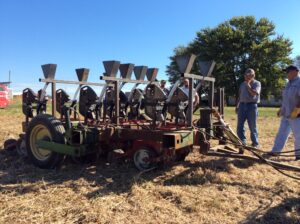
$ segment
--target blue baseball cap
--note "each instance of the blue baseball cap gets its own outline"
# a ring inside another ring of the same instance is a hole
[[[284,69],[283,70],[284,72],[295,71],[299,71],[298,67],[293,65],[290,65]]]

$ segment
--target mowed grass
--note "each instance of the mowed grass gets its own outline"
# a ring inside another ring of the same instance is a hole
[[[21,123],[24,119],[21,110],[21,104],[19,100],[8,108],[0,111],[0,223],[223,223],[300,223],[300,195],[299,182],[295,180],[284,176],[268,166],[247,161],[214,157],[209,157],[199,154],[196,150],[187,157],[186,161],[174,163],[149,172],[142,173],[136,170],[131,161],[114,164],[108,164],[104,158],[100,158],[96,163],[75,164],[67,160],[59,170],[42,170],[33,166],[29,160],[18,156],[16,152],[3,150],[3,142],[9,138],[17,138],[21,131]],[[277,108],[259,108],[258,124],[260,143],[263,150],[271,150],[280,120],[276,115]],[[225,119],[235,130],[236,124],[236,116],[233,107],[227,107],[225,111]],[[294,139],[290,138],[285,150],[292,149]],[[285,158],[285,162],[295,165],[300,165],[296,162]],[[249,130],[246,135],[249,139]]]
[[[279,108],[273,107],[258,107],[259,113],[259,117],[269,118],[272,117],[272,118],[276,117],[276,114]],[[229,117],[235,117],[236,115],[235,111],[235,107],[225,107],[225,115]]]
[[[22,101],[21,97],[17,96],[19,97],[14,97],[13,101],[12,99],[10,103],[10,104],[7,108],[3,109],[0,109],[0,116],[17,115],[21,115],[22,107]]]
[[[280,118],[278,117],[277,116],[277,112],[280,108],[270,107],[258,107],[257,127],[258,129],[259,137],[259,141],[263,148],[270,151],[279,127],[280,122]],[[225,120],[232,126],[234,130],[236,130],[237,122],[237,115],[235,111],[235,107],[225,107]],[[249,141],[247,142],[251,144],[250,139],[250,133],[249,131],[247,122],[245,122],[245,124],[246,134]],[[291,147],[291,141],[289,141],[286,147],[289,148]]]

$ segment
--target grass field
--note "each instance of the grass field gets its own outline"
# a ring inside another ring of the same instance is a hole
[[[76,164],[66,161],[63,167],[59,170],[42,170],[35,167],[25,158],[19,157],[16,153],[3,150],[3,144],[6,139],[17,138],[21,131],[21,122],[23,118],[19,102],[7,108],[0,111],[0,223],[300,223],[300,197],[299,181],[291,179],[280,174],[269,166],[241,160],[212,157],[207,158],[196,151],[190,154],[185,161],[157,170],[145,173],[138,172],[131,163],[113,164],[107,164],[105,160],[101,159],[95,164]],[[277,108],[259,108],[259,117],[258,122],[260,143],[263,150],[267,151],[271,149],[280,120],[275,116]],[[236,116],[233,108],[226,108],[225,120],[235,129],[236,123]],[[290,138],[285,150],[293,149],[293,139]],[[295,165],[300,162],[287,160],[286,162]]]

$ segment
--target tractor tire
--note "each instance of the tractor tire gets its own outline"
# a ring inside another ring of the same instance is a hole
[[[154,159],[153,158],[157,157],[157,153],[155,151],[148,147],[142,147],[137,150],[136,151],[133,156],[133,160],[135,165],[138,170],[142,171],[154,168],[156,167],[157,163],[148,160]]]
[[[65,140],[64,135],[65,131],[64,127],[61,122],[52,116],[47,114],[40,114],[31,120],[31,121],[26,132],[26,145],[27,153],[33,164],[38,167],[44,169],[53,169],[59,166],[64,159],[65,155],[61,154],[55,152],[40,148],[35,143],[39,140],[45,140],[52,141],[58,143],[64,144]]]
[[[17,152],[20,157],[24,157],[24,158],[28,156],[28,154],[26,148],[26,143],[25,139],[20,139],[22,138],[18,139],[16,148]]]
[[[13,139],[9,139],[5,141],[4,144],[4,149],[8,151],[12,151],[16,149],[17,141],[18,140]]]

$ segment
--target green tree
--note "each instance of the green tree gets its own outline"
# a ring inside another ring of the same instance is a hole
[[[175,56],[193,53],[199,56],[199,60],[216,60],[216,66],[213,73],[216,78],[216,86],[225,87],[226,96],[237,96],[240,83],[243,81],[243,77],[244,71],[248,68],[253,68],[256,72],[256,77],[262,84],[262,95],[264,98],[270,94],[273,94],[278,97],[284,85],[284,75],[281,70],[287,64],[291,62],[290,56],[292,43],[289,39],[275,33],[275,26],[272,22],[265,18],[256,21],[255,17],[251,16],[245,17],[235,17],[221,24],[214,28],[206,28],[196,33],[196,38],[190,43],[186,47],[182,46],[175,48],[174,55],[170,57],[171,62],[167,67],[167,73],[169,77],[169,81],[173,83],[178,79],[180,75],[175,60]],[[197,73],[197,68],[192,71]]]

